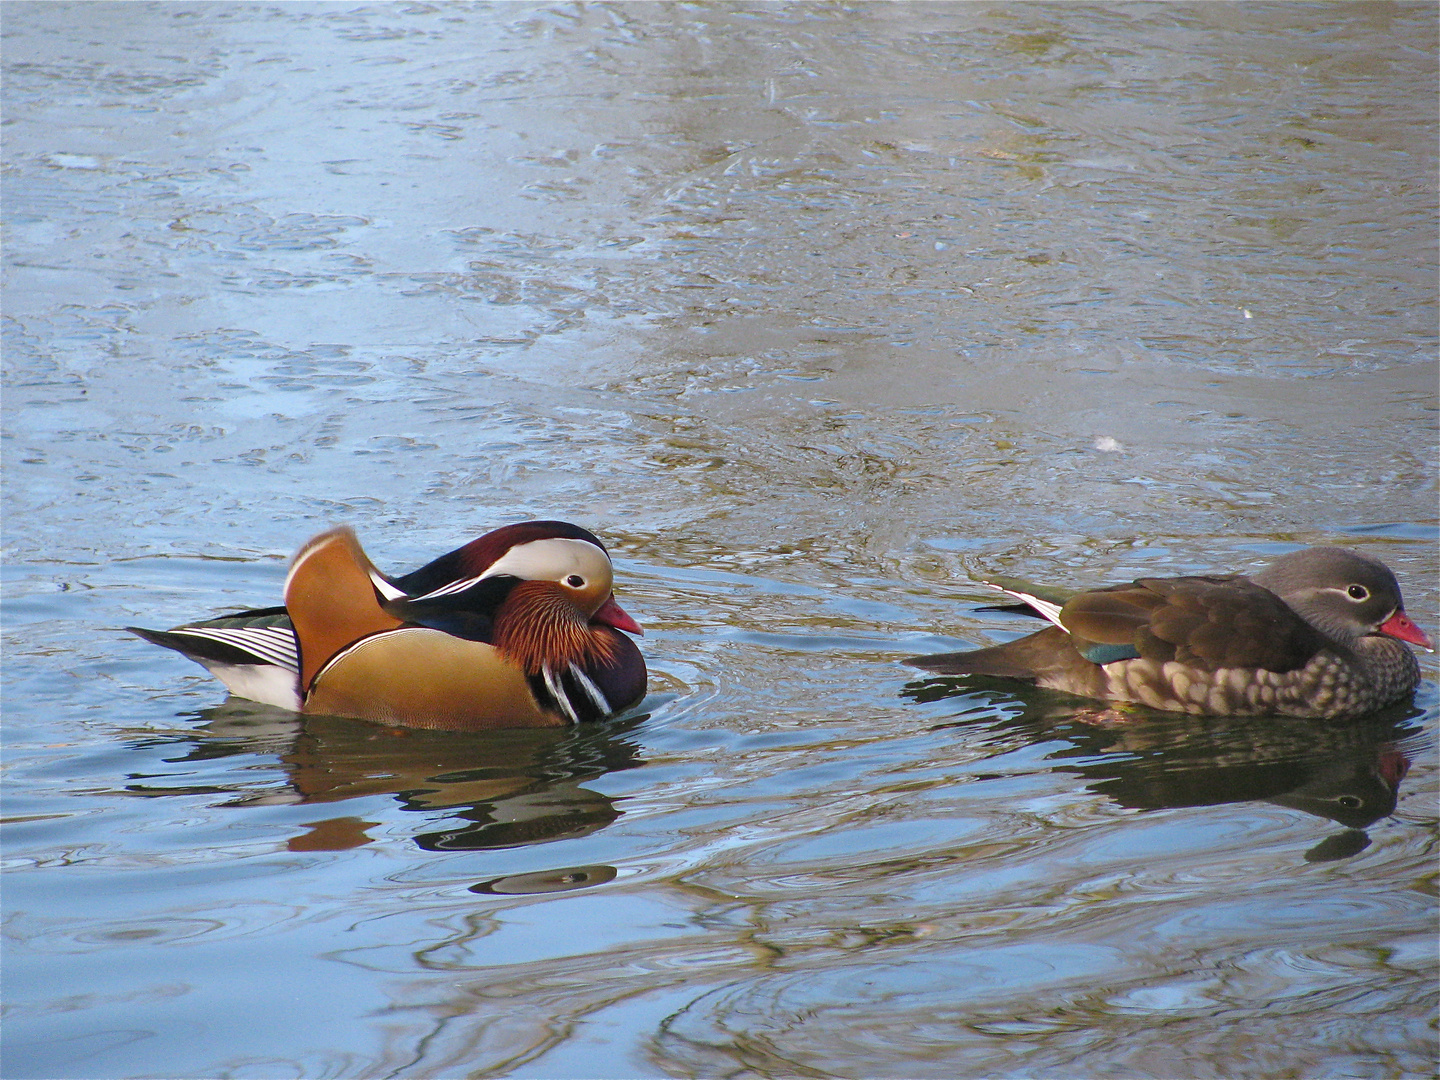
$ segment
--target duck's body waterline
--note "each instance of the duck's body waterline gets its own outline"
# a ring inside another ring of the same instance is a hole
[[[643,631],[614,601],[611,559],[597,537],[567,522],[541,521],[505,526],[402,577],[389,578],[374,567],[349,529],[335,529],[315,537],[298,552],[284,587],[284,606],[245,612],[162,631],[130,629],[151,642],[179,651],[213,672],[235,695],[297,711],[347,716],[397,725],[465,730],[498,727],[552,727],[613,716],[645,696],[647,672],[642,655],[627,635]],[[1053,625],[1011,643],[967,652],[910,658],[909,663],[942,674],[977,674],[1011,678],[1085,697],[1194,714],[1352,719],[1404,699],[1419,685],[1419,665],[1406,643],[1430,649],[1432,643],[1407,616],[1395,577],[1378,559],[1324,546],[1284,555],[1260,574],[1146,579],[1078,594],[1059,603],[1022,588],[1000,587]]]

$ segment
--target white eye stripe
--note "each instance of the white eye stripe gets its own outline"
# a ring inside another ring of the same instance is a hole
[[[479,575],[447,583],[415,599],[426,599],[451,595],[468,590],[484,579],[501,576],[511,576],[524,580],[549,580],[560,581],[572,576],[582,578],[582,587],[609,563],[604,551],[586,541],[562,538],[547,538],[514,546]]]
[[[603,551],[587,541],[563,538],[548,538],[516,545],[510,549],[481,574],[480,579],[505,574],[528,580],[558,580],[572,572],[583,571],[585,567],[595,565],[597,560],[609,562]]]
[[[1363,585],[1357,583],[1346,586],[1331,586],[1317,591],[1334,594],[1354,603],[1362,603],[1371,599],[1376,595],[1374,591]]]

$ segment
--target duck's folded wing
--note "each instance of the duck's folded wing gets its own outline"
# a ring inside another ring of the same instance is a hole
[[[212,661],[230,664],[269,664],[285,669],[293,675],[299,670],[298,652],[289,616],[283,608],[256,610],[180,626],[165,632],[131,626],[125,629],[154,644],[175,650],[199,662]]]
[[[1185,577],[1161,579],[1140,579],[1130,584],[1078,594],[1066,603],[1059,616],[1082,655],[1098,664],[1131,657],[1178,663],[1198,669],[1245,668],[1284,672],[1303,667],[1327,642],[1321,634],[1292,611],[1278,596],[1242,577]]]

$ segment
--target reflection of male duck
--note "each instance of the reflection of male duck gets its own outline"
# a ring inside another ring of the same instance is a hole
[[[305,804],[331,803],[376,793],[396,794],[403,811],[422,813],[449,811],[443,817],[468,822],[415,835],[416,842],[426,849],[459,849],[519,846],[586,835],[610,824],[620,815],[609,798],[581,785],[606,773],[640,765],[636,745],[619,737],[615,727],[574,731],[510,730],[477,735],[376,728],[339,718],[308,718],[301,736],[281,760],[289,771],[291,787]]]
[[[1402,746],[1419,731],[1407,723],[1423,711],[1409,707],[1394,707],[1360,722],[1330,722],[1266,717],[1190,717],[1132,708],[1126,712],[1080,706],[1044,689],[1023,692],[1024,712],[986,725],[1019,735],[1029,744],[1063,740],[1063,747],[1047,755],[1054,768],[1085,778],[1087,789],[1125,807],[1146,810],[1267,801],[1361,830],[1392,813],[1409,763]],[[932,680],[907,687],[904,694],[919,701],[994,699],[979,687],[959,688],[950,680]]]
[[[195,743],[190,759],[252,753],[277,754],[287,774],[288,787],[229,792],[241,803],[335,804],[369,796],[393,795],[405,811],[430,815],[433,821],[460,819],[467,823],[418,833],[415,841],[426,849],[463,849],[520,846],[585,835],[611,824],[620,814],[611,799],[581,785],[607,773],[640,766],[638,746],[624,736],[644,718],[565,729],[514,729],[475,733],[391,728],[333,717],[300,717],[248,704],[232,703],[206,712],[210,737]],[[334,850],[371,842],[365,830],[376,824],[345,816],[311,823],[311,831],[290,841],[296,850]],[[165,793],[150,787],[145,794]]]

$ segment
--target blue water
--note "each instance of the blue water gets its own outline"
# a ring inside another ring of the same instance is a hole
[[[8,1077],[1118,1077],[1433,1076],[1436,1064],[1436,656],[1415,699],[1359,724],[1135,718],[993,681],[926,681],[902,657],[1010,639],[1023,621],[982,607],[994,573],[1080,588],[1146,575],[1251,569],[1300,544],[1344,543],[1393,566],[1416,622],[1436,635],[1436,9],[1422,6],[1150,5],[88,4],[12,2],[4,6],[4,918],[0,1071]],[[404,572],[502,523],[529,517],[576,520],[612,547],[620,602],[643,623],[651,693],[628,717],[579,730],[457,736],[291,714],[231,699],[199,668],[122,632],[276,601],[294,549],[330,524],[351,523],[380,567]]]

